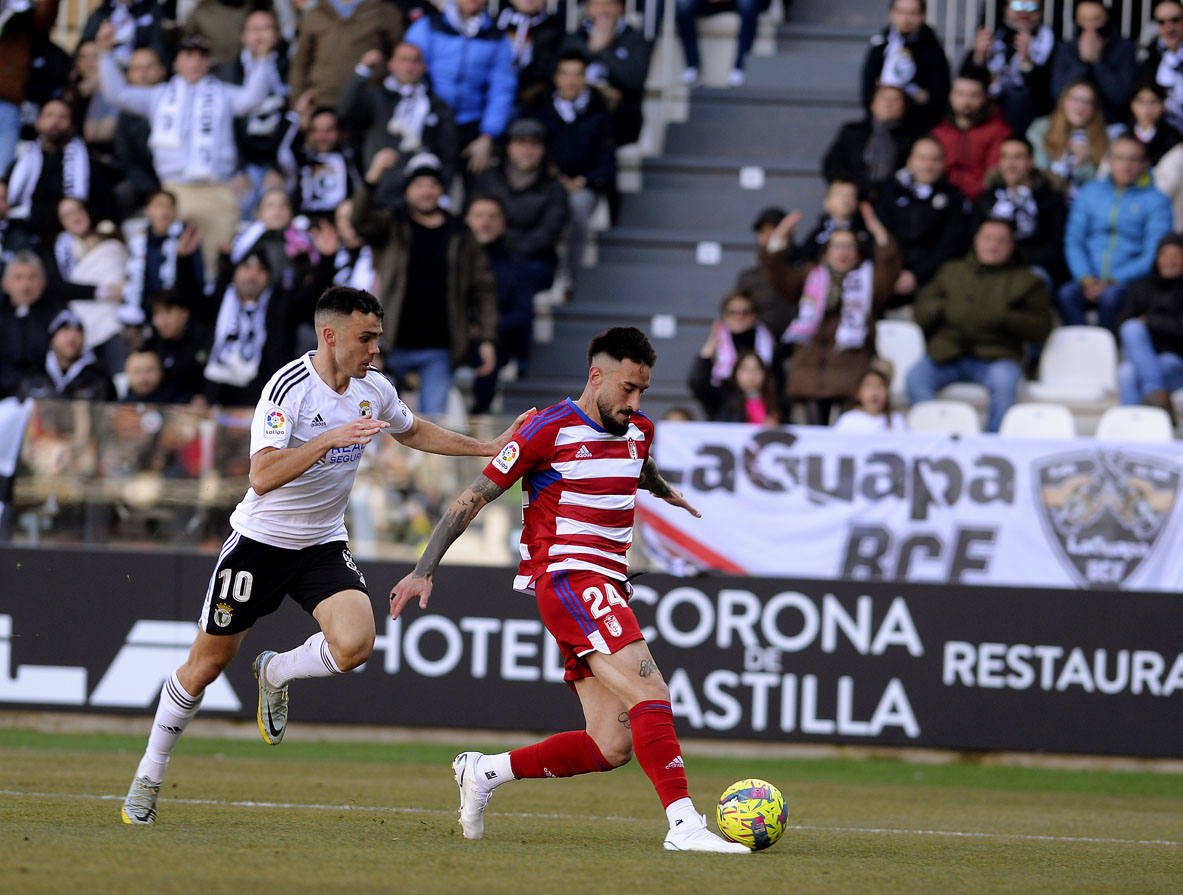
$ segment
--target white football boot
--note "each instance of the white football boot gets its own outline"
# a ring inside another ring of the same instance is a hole
[[[670,828],[662,845],[666,850],[707,852],[737,854],[750,854],[751,850],[747,846],[723,839],[708,829],[705,815],[697,815],[695,820],[683,821]]]
[[[482,786],[476,771],[476,766],[483,753],[472,751],[459,753],[454,760],[452,765],[460,796],[459,819],[464,837],[470,839],[479,839],[483,837],[484,823],[484,812],[493,791]]]

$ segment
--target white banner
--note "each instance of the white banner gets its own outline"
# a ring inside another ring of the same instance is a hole
[[[961,437],[903,432],[858,437],[819,427],[760,428],[741,424],[663,423],[658,428],[655,453],[663,474],[704,515],[700,520],[642,492],[637,513],[646,549],[660,565],[680,574],[706,568],[736,574],[810,578],[1177,591],[1183,581],[1183,550],[1179,550],[1181,457],[1176,445],[1010,439],[988,435]]]

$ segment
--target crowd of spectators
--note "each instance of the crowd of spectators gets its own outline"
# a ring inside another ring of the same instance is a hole
[[[1021,376],[1032,371],[1053,325],[1093,324],[1111,329],[1121,346],[1120,397],[1123,403],[1149,403],[1173,414],[1169,391],[1182,385],[1183,243],[1175,233],[1183,224],[1183,1],[1159,0],[1152,5],[1153,36],[1140,47],[1119,34],[1100,0],[1076,0],[1073,31],[1059,39],[1044,20],[1044,0],[1004,0],[996,29],[980,28],[961,60],[950,60],[926,18],[925,0],[892,0],[888,26],[872,38],[860,74],[865,116],[842,125],[820,163],[827,188],[821,217],[809,234],[798,234],[802,212],[765,208],[755,219],[760,267],[741,274],[688,377],[708,419],[781,420],[795,418],[826,425],[842,407],[858,409],[877,394],[884,371],[876,354],[876,321],[886,315],[915,320],[926,340],[926,355],[903,375],[911,403],[931,399],[952,382],[976,382],[988,391],[986,429],[994,432],[1017,397]],[[749,353],[766,366],[765,379],[777,383],[779,402],[766,412],[751,400],[754,392],[737,384],[736,367]],[[893,411],[874,401],[877,424],[891,425]]]
[[[445,411],[457,367],[475,370],[472,411],[489,410],[500,371],[510,363],[521,373],[529,362],[534,296],[548,289],[570,293],[584,260],[592,214],[601,201],[616,205],[616,148],[638,139],[651,45],[624,18],[623,0],[591,0],[572,34],[542,0],[503,1],[492,15],[483,0],[449,0],[438,7],[424,0],[200,0],[181,22],[168,0],[104,0],[84,23],[76,46],[57,46],[50,38],[61,0],[5,0],[0,51],[0,395],[250,406],[277,366],[316,343],[310,313],[318,293],[334,282],[370,289],[385,310],[386,369],[429,414]]]

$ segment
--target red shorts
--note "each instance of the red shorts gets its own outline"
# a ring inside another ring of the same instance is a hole
[[[600,573],[587,571],[559,571],[545,573],[534,582],[535,594],[542,622],[557,642],[564,660],[565,672],[564,679],[569,682],[593,676],[584,657],[593,652],[613,654],[627,644],[644,639],[634,614],[628,604],[631,588],[627,582],[620,582]]]

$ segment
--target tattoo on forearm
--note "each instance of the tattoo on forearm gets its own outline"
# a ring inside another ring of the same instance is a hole
[[[661,498],[668,497],[673,494],[673,490],[660,474],[656,462],[650,457],[646,457],[638,481],[638,487],[649,491],[655,496]]]
[[[625,712],[621,712],[618,716],[618,721],[627,729],[631,729],[629,714],[626,710]]]
[[[644,659],[640,661],[639,674],[642,677],[647,677],[656,674],[660,674],[655,661],[651,659]]]
[[[433,530],[428,543],[414,570],[415,576],[424,577],[432,575],[448,548],[465,530],[483,506],[503,493],[503,490],[482,473],[478,478],[464,493],[459,496]]]

